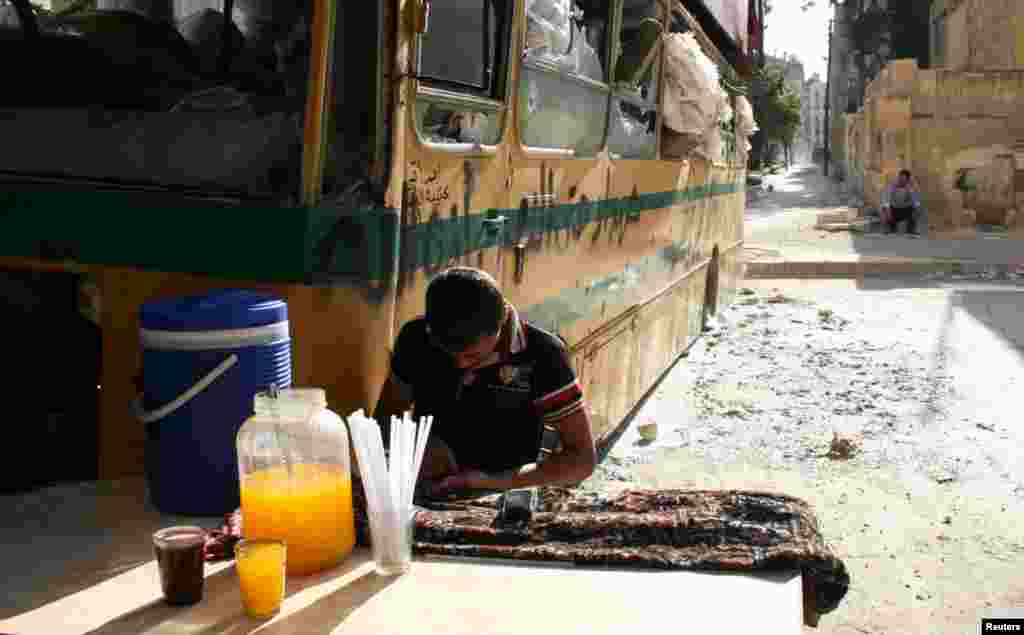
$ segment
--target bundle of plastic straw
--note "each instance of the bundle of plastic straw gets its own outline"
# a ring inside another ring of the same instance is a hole
[[[407,412],[402,418],[392,417],[390,422],[389,451],[386,459],[380,426],[360,409],[348,417],[348,423],[366,496],[368,517],[377,570],[381,573],[401,573],[407,568],[411,558],[411,532],[413,495],[434,417],[423,417],[417,424]]]

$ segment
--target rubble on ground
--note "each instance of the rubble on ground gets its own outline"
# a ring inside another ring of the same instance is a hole
[[[659,438],[679,438],[680,447],[726,462],[739,453],[753,449],[778,466],[800,463],[813,472],[826,462],[839,460],[867,468],[890,463],[898,457],[914,455],[915,449],[902,439],[931,420],[941,420],[952,395],[952,379],[944,372],[942,361],[897,335],[881,342],[864,331],[857,315],[775,292],[758,294],[746,288],[739,293],[738,302],[720,314],[680,370],[687,375],[685,393],[675,396],[685,402],[696,417],[676,427],[660,421]],[[616,481],[622,473],[616,465],[607,476]],[[924,469],[934,458],[916,457]]]
[[[852,437],[844,436],[840,436],[838,432],[834,432],[828,453],[827,454],[828,458],[836,460],[845,460],[850,458],[858,452],[860,448],[860,443]]]
[[[709,327],[655,397],[673,404],[655,411],[672,413],[670,419],[650,419],[658,424],[656,443],[639,438],[616,450],[623,462],[599,469],[592,486],[634,478],[629,460],[640,453],[684,449],[692,458],[730,465],[740,456],[753,456],[767,468],[798,469],[814,479],[836,469],[871,470],[898,467],[940,486],[976,475],[987,466],[986,449],[976,441],[983,435],[1005,436],[1006,432],[980,419],[961,420],[949,416],[959,399],[947,367],[947,351],[935,347],[937,333],[904,323],[897,309],[851,304],[849,299],[833,298],[825,305],[795,294],[742,288],[736,302],[709,321]],[[1024,485],[1020,485],[1013,493],[1024,498]]]

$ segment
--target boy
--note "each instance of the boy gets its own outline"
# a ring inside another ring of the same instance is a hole
[[[391,416],[398,415],[414,404],[414,417],[435,416],[421,474],[432,494],[441,495],[461,490],[502,490],[578,483],[591,475],[596,463],[596,452],[582,392],[563,343],[556,337],[520,319],[514,307],[505,300],[492,277],[481,270],[459,266],[440,273],[427,287],[425,316],[407,322],[398,335],[392,356],[390,376],[384,385],[373,416],[386,428]],[[542,463],[537,463],[545,424],[560,433],[562,450]]]

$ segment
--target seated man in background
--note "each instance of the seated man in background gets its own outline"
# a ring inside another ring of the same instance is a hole
[[[414,404],[414,417],[435,416],[420,478],[429,482],[428,493],[439,496],[458,491],[519,489],[544,485],[572,485],[590,477],[596,463],[596,452],[582,392],[563,343],[556,337],[520,319],[515,309],[505,301],[495,281],[485,272],[466,267],[456,267],[443,272],[430,282],[426,294],[426,315],[407,322],[398,335],[392,356],[390,376],[384,385],[373,416],[386,432],[391,415],[399,415]],[[552,427],[560,434],[563,451],[538,464],[544,426]]]
[[[919,235],[916,229],[917,221],[917,214],[921,206],[920,199],[912,184],[912,176],[909,170],[904,169],[900,171],[896,180],[883,191],[881,204],[882,220],[888,227],[888,233],[895,233],[898,223],[907,221],[907,235]]]

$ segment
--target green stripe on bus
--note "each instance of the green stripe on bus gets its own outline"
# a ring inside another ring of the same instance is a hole
[[[497,209],[440,219],[400,228],[398,211],[379,208],[348,210],[325,206],[315,208],[221,205],[142,192],[9,190],[0,193],[0,255],[27,258],[65,259],[84,264],[133,267],[161,271],[203,274],[232,279],[295,283],[339,282],[386,283],[394,278],[396,262],[404,272],[437,266],[479,250],[500,245],[512,245],[526,237],[580,229],[590,223],[624,218],[714,196],[743,192],[742,185],[729,183],[605,200],[530,209]],[[505,223],[497,224],[484,221],[504,215]]]

